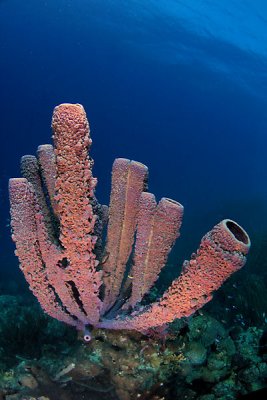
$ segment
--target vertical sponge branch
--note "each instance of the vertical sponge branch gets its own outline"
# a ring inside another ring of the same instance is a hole
[[[89,158],[88,153],[91,142],[89,134],[89,126],[84,109],[80,104],[62,104],[54,109],[52,123],[56,160],[56,166],[55,199],[57,203],[57,214],[60,224],[60,242],[64,250],[64,260],[62,266],[66,267],[66,272],[70,278],[70,284],[75,290],[79,290],[79,298],[90,322],[95,323],[99,318],[99,313],[101,302],[98,296],[101,283],[101,273],[96,270],[97,262],[93,251],[97,239],[94,235],[94,228],[96,217],[93,212],[90,202],[94,195],[94,190],[97,181],[92,175],[92,162]]]
[[[38,236],[38,231],[36,221],[37,205],[35,192],[32,185],[24,178],[12,178],[9,183],[9,188],[11,207],[11,224],[13,233],[12,238],[16,243],[16,254],[20,261],[20,267],[23,272],[32,292],[38,299],[43,309],[51,316],[59,320],[74,326],[79,327],[80,323],[69,315],[57,301],[55,293],[47,276],[41,252]]]
[[[112,186],[107,237],[107,244],[105,250],[107,258],[103,266],[104,273],[105,295],[102,312],[104,314],[115,302],[120,292],[121,287],[126,269],[126,265],[132,250],[133,246],[139,208],[139,201],[146,182],[148,171],[146,166],[138,162],[120,158],[114,161],[112,173]]]
[[[51,206],[55,215],[57,215],[57,204],[55,198],[55,191],[56,169],[56,162],[55,158],[54,149],[52,145],[47,144],[45,145],[40,145],[37,152],[38,160],[40,167],[41,174],[48,193]]]
[[[134,255],[134,264],[131,272],[132,276],[132,292],[129,304],[132,308],[138,303],[151,288],[157,279],[160,272],[166,263],[168,255],[175,241],[179,235],[179,230],[182,222],[183,212],[183,206],[178,202],[166,198],[162,198],[157,206],[154,194],[145,192],[141,194],[136,237],[136,241]]]
[[[89,200],[93,195],[93,190],[96,184],[96,180],[92,176],[88,154],[88,150],[91,143],[89,136],[89,127],[83,107],[77,104],[63,104],[55,108],[52,121],[52,126],[54,134],[54,140],[56,160],[56,180],[55,184],[56,198],[61,229],[60,240],[62,245],[72,255],[74,250],[83,252],[92,248],[92,234],[94,226],[94,218]]]

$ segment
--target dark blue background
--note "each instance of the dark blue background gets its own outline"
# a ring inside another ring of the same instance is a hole
[[[265,56],[212,34],[201,35],[174,16],[168,18],[154,8],[155,2],[92,0],[0,1],[0,131],[1,135],[0,158],[1,198],[0,209],[0,286],[4,287],[13,278],[19,283],[18,263],[13,254],[13,245],[9,238],[9,222],[7,188],[8,178],[19,176],[19,159],[24,154],[34,153],[38,145],[51,141],[51,118],[53,107],[62,102],[78,102],[83,104],[90,120],[93,143],[92,151],[95,162],[94,174],[99,180],[97,194],[101,202],[108,203],[111,165],[115,157],[127,157],[147,164],[150,171],[150,189],[159,199],[164,196],[176,199],[185,206],[185,218],[178,250],[180,255],[177,260],[190,256],[204,233],[220,220],[227,217],[237,220],[255,238],[266,235],[267,209],[266,205],[267,189],[266,149],[267,145],[267,81]]]

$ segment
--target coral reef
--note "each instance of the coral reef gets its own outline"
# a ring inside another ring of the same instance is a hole
[[[164,341],[154,336],[149,337],[133,331],[112,331],[97,329],[93,331],[94,339],[87,344],[82,340],[76,340],[75,330],[43,314],[39,308],[20,305],[15,298],[0,297],[0,301],[9,305],[9,311],[0,310],[0,319],[8,321],[2,327],[0,339],[0,348],[5,348],[6,353],[13,353],[15,362],[11,368],[8,358],[2,360],[0,374],[0,396],[6,400],[64,400],[97,399],[129,400],[133,399],[150,400],[162,399],[166,400],[175,399],[219,400],[240,398],[244,395],[266,387],[267,375],[267,347],[262,348],[263,330],[255,327],[244,329],[240,326],[227,328],[214,318],[205,313],[177,321],[170,326],[169,334]],[[23,316],[32,314],[19,329],[22,338],[15,348],[11,342],[20,336],[13,336],[9,342],[5,339],[13,328],[19,313]],[[30,335],[32,329],[32,319],[43,323],[35,326],[34,337]],[[38,349],[38,353],[32,353],[32,347]]]
[[[38,148],[37,156],[24,156],[21,162],[23,178],[10,179],[11,226],[21,268],[32,291],[47,314],[84,332],[84,340],[91,340],[90,328],[130,329],[145,332],[152,327],[159,327],[178,318],[189,316],[209,301],[214,293],[231,274],[243,266],[250,246],[250,240],[246,232],[235,221],[223,220],[204,236],[197,253],[192,255],[191,260],[184,263],[183,271],[159,300],[150,305],[142,305],[141,300],[154,284],[179,233],[183,212],[183,206],[172,199],[162,198],[157,205],[154,195],[147,192],[147,167],[138,162],[117,158],[113,164],[111,197],[109,209],[99,204],[95,196],[96,179],[92,175],[93,162],[88,153],[91,143],[88,123],[83,106],[76,104],[63,104],[55,108],[52,121],[54,145],[43,145]],[[102,232],[108,217],[107,240],[103,250]]]

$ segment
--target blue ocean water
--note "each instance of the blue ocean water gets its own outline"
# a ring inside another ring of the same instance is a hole
[[[20,176],[19,161],[23,154],[35,154],[38,144],[51,143],[51,119],[53,108],[62,102],[81,103],[85,107],[90,123],[92,139],[92,156],[95,160],[94,175],[98,178],[97,195],[101,203],[108,203],[110,190],[110,174],[113,161],[117,156],[142,161],[149,169],[149,188],[159,200],[163,196],[175,199],[184,205],[185,213],[181,235],[171,258],[169,273],[172,278],[177,276],[182,260],[195,251],[202,236],[214,225],[224,218],[231,218],[241,224],[250,235],[252,242],[251,256],[245,269],[256,274],[267,283],[266,263],[267,219],[267,47],[267,3],[262,0],[201,0],[131,0],[127,1],[105,0],[26,0],[1,0],[0,5],[0,106],[1,114],[0,183],[0,293],[14,293],[28,290],[19,270],[10,236],[9,205],[7,187],[9,178]]]
[[[201,236],[215,223],[226,216],[237,220],[252,234],[266,228],[267,169],[266,164],[266,134],[267,124],[266,27],[267,9],[264,1],[244,2],[194,1],[109,1],[33,1],[22,2],[13,0],[0,2],[1,74],[1,227],[1,273],[16,274],[17,262],[12,255],[12,246],[9,241],[7,183],[9,177],[19,176],[19,159],[24,154],[34,154],[38,145],[51,142],[51,116],[54,106],[63,102],[78,102],[83,104],[90,120],[93,143],[92,151],[95,162],[94,172],[99,181],[97,193],[101,202],[108,202],[110,186],[110,170],[115,156],[138,160],[149,166],[149,189],[159,197],[166,196],[180,201],[186,208],[181,241],[186,238],[189,253],[196,247]],[[9,269],[4,267],[8,260]]]

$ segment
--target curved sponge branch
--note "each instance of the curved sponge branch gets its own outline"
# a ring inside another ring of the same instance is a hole
[[[211,300],[213,292],[217,290],[230,275],[241,268],[245,264],[246,256],[250,247],[250,240],[244,229],[235,222],[229,219],[222,221],[203,237],[198,250],[192,257],[190,261],[184,264],[184,268],[180,276],[176,279],[158,302],[124,319],[120,318],[110,321],[104,321],[99,325],[102,327],[116,329],[134,329],[140,331],[145,331],[151,327],[159,326],[171,322],[176,318],[186,317],[192,314],[198,309]]]

